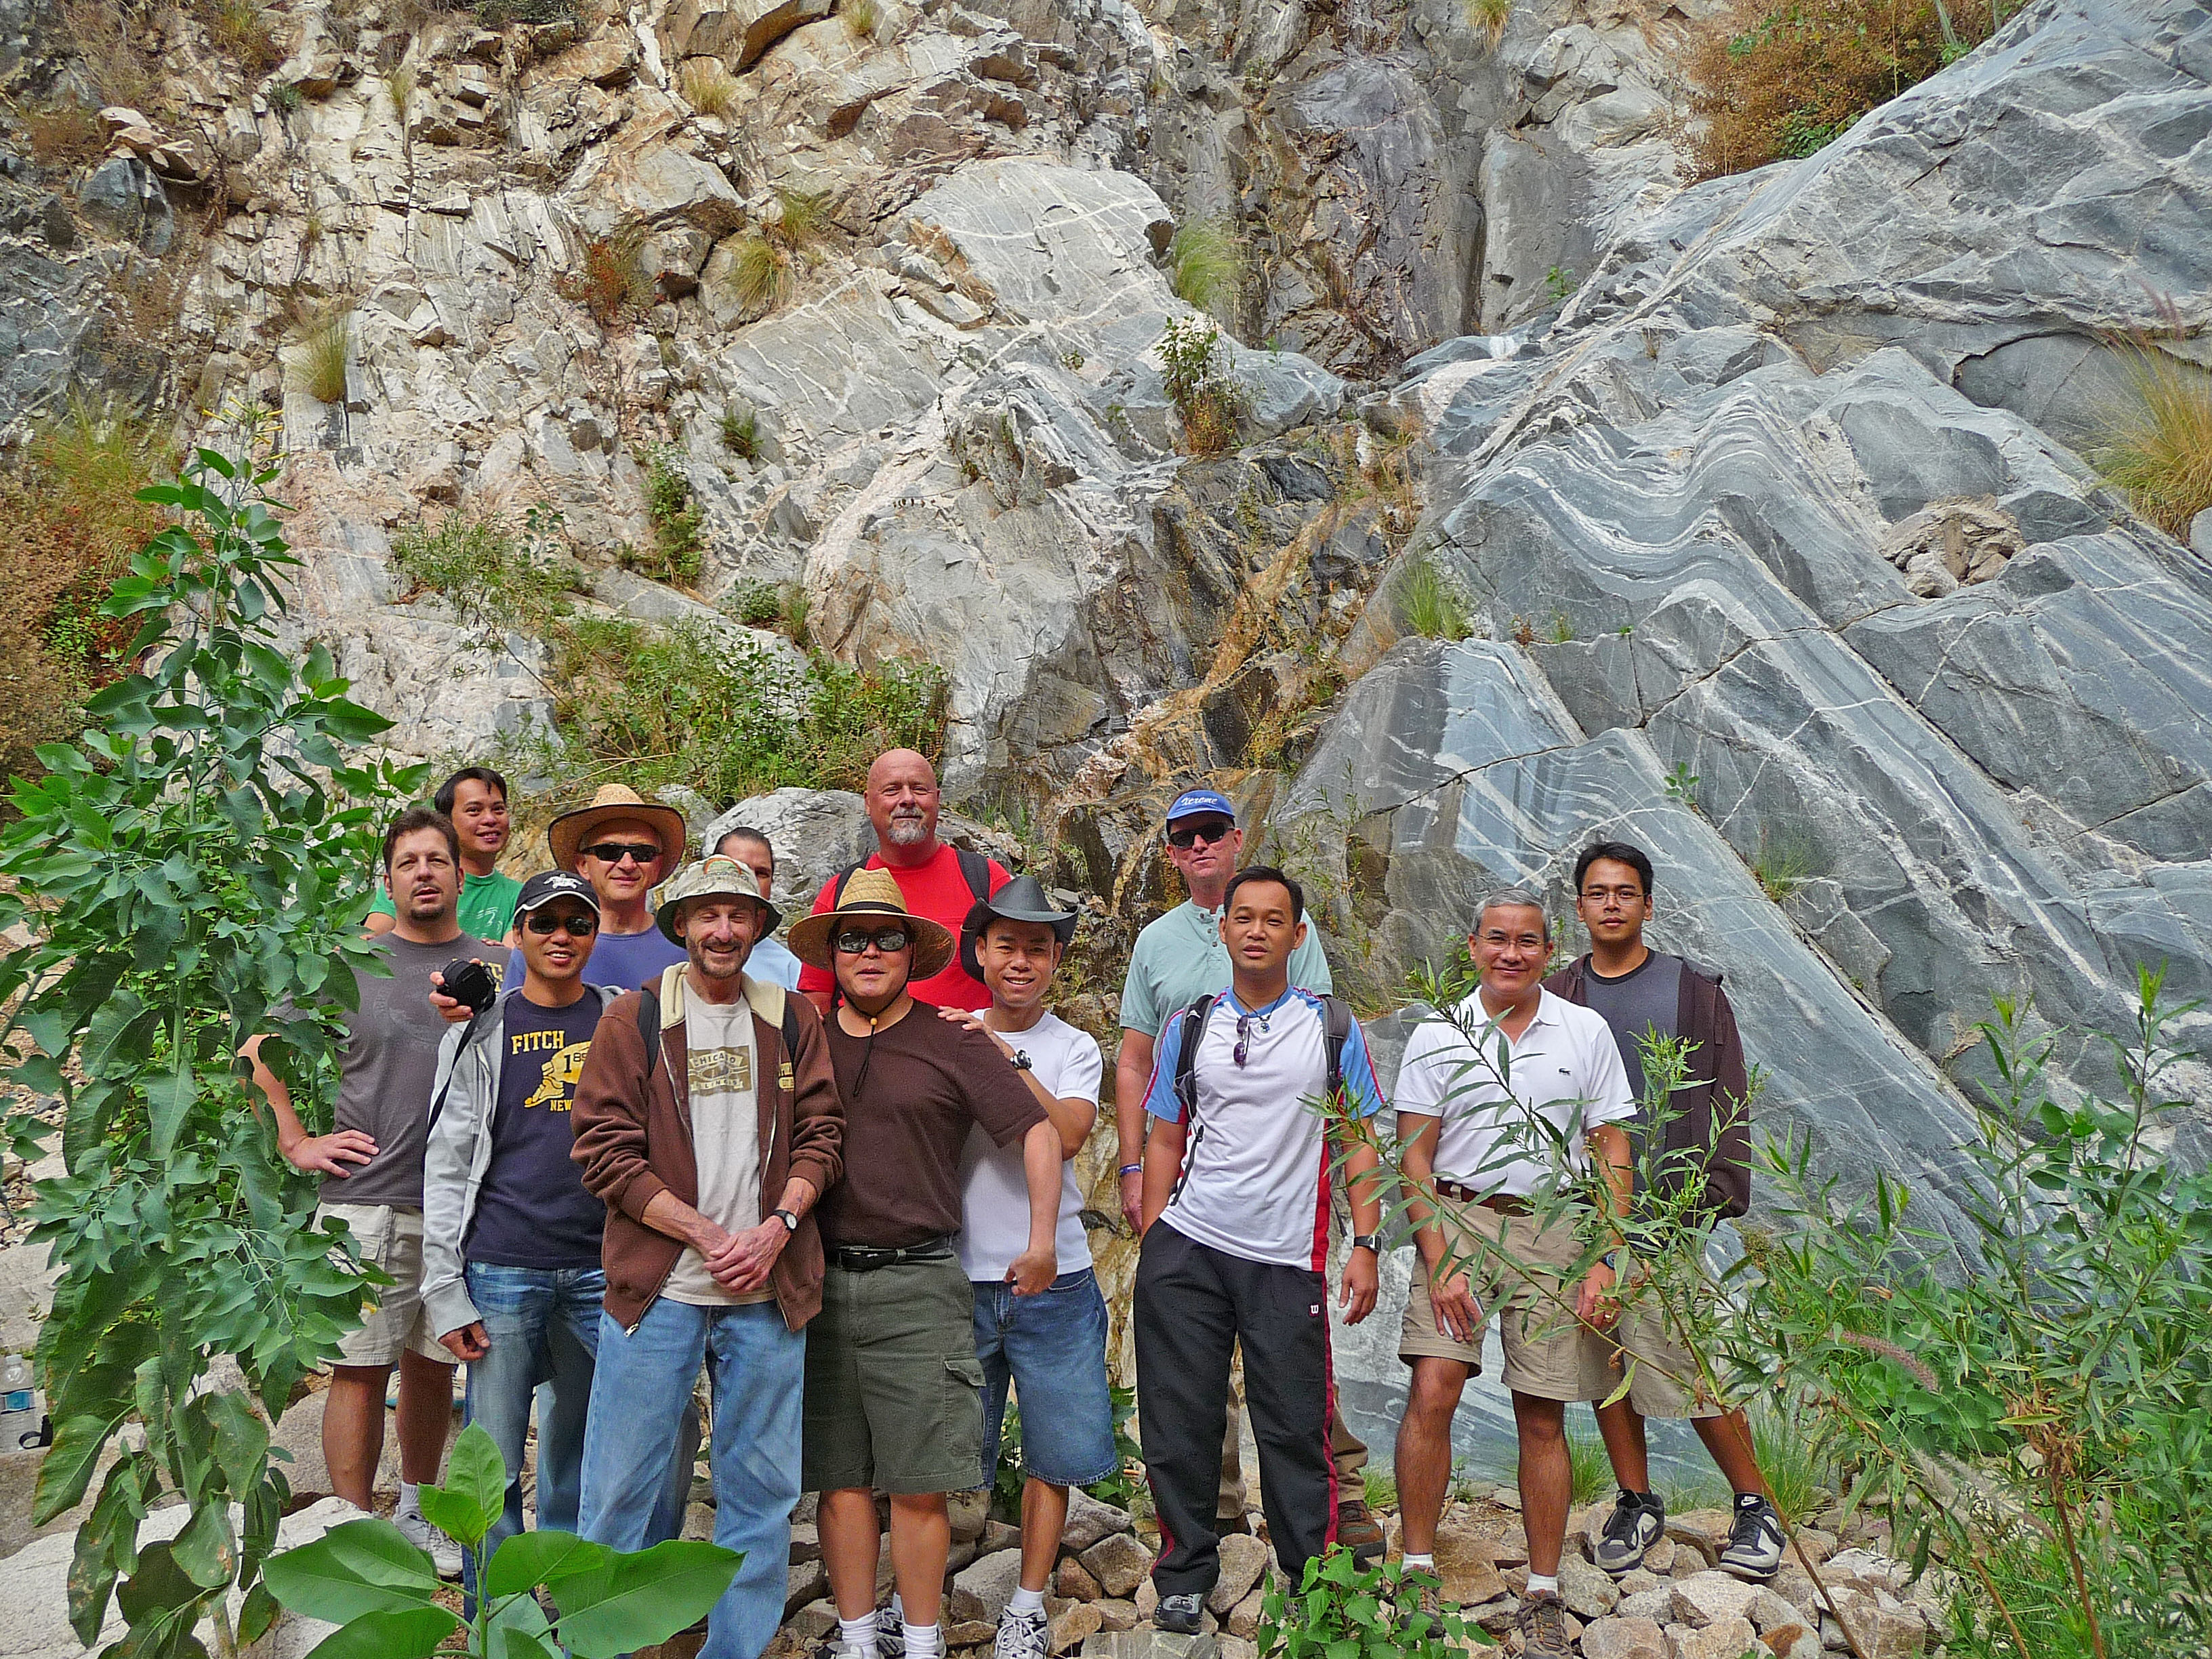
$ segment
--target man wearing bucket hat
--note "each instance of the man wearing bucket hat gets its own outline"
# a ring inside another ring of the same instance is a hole
[[[664,1480],[702,1362],[710,1370],[716,1541],[745,1559],[711,1616],[702,1659],[758,1659],[783,1616],[792,1510],[798,1498],[807,1325],[822,1304],[823,1256],[814,1207],[840,1177],[846,1126],[819,1017],[805,1000],[743,973],[750,946],[779,921],[744,865],[716,856],[683,870],[664,891],[659,925],[686,957],[652,984],[617,998],[600,1021],[577,1089],[573,1158],[608,1211],[602,1250],[606,1290],[582,1469],[581,1535],[625,1551],[647,1546]]]
[[[1006,1271],[1018,1296],[1041,1294],[1054,1282],[1062,1139],[1022,1073],[985,1032],[944,1019],[908,989],[950,964],[957,946],[949,927],[913,914],[890,872],[863,869],[851,876],[832,908],[797,922],[787,942],[802,962],[834,976],[840,998],[828,1021],[829,1047],[845,1110],[844,1181],[826,1196],[819,1212],[827,1258],[821,1313],[806,1334],[805,1486],[821,1493],[817,1516],[822,1553],[839,1615],[838,1659],[878,1659],[878,1636],[875,1579],[880,1545],[873,1492],[887,1492],[901,1638],[907,1659],[936,1659],[944,1652],[940,1609],[950,1540],[945,1495],[981,1483],[983,1374],[976,1357],[974,1293],[951,1242],[962,1227],[960,1156],[975,1127],[999,1149],[1021,1146],[1027,1239]]]
[[[1022,1405],[1021,1578],[998,1628],[994,1659],[1045,1659],[1051,1642],[1043,1595],[1066,1529],[1069,1488],[1103,1480],[1119,1471],[1105,1356],[1109,1320],[1088,1250],[1073,1162],[1096,1121],[1103,1061],[1097,1041],[1045,1008],[1048,983],[1076,926],[1076,913],[1055,909],[1035,879],[1024,874],[970,908],[963,927],[993,1003],[982,1014],[947,1008],[940,1015],[981,1030],[1020,1074],[1057,1133],[1062,1158],[1055,1253],[1060,1273],[1045,1295],[1016,1297],[1009,1281],[1027,1237],[1021,1218],[1026,1175],[1020,1152],[994,1148],[981,1129],[971,1130],[962,1159],[963,1224],[957,1247],[962,1266],[974,1289],[975,1346],[986,1386],[984,1480],[994,1478],[1010,1380]]]
[[[650,894],[666,872],[675,870],[684,858],[688,839],[685,822],[675,809],[645,799],[624,785],[602,785],[587,806],[560,815],[549,828],[548,839],[555,867],[580,875],[593,884],[601,906],[601,931],[594,949],[592,970],[595,980],[625,990],[641,987],[685,958],[683,949],[655,927]],[[509,954],[505,983],[519,983],[524,963],[519,949]]]

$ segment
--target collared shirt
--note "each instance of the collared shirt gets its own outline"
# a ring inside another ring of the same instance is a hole
[[[1421,1126],[1403,1121],[1408,1115],[1443,1120],[1434,1162],[1436,1176],[1488,1193],[1524,1197],[1553,1183],[1560,1168],[1547,1124],[1565,1145],[1568,1166],[1577,1176],[1589,1169],[1586,1142],[1592,1129],[1633,1119],[1638,1108],[1613,1033],[1601,1015],[1540,988],[1537,1012],[1518,1040],[1508,1042],[1482,1006],[1479,990],[1456,1006],[1452,1018],[1431,1016],[1413,1033],[1401,1063],[1395,1091],[1401,1134],[1409,1138]]]
[[[1121,1025],[1158,1039],[1170,1016],[1231,982],[1231,966],[1219,933],[1220,910],[1206,910],[1188,899],[1143,928],[1133,950],[1120,1005]],[[1291,986],[1322,994],[1333,991],[1333,980],[1318,929],[1309,916],[1305,939],[1293,951],[1287,971]]]
[[[1162,1218],[1186,1237],[1242,1259],[1322,1271],[1326,1266],[1331,1178],[1324,1116],[1314,1106],[1327,1085],[1326,1018],[1321,996],[1294,986],[1264,1010],[1246,1010],[1225,990],[1214,1000],[1199,1038],[1194,1068],[1195,1107],[1181,1177]],[[1153,1116],[1180,1123],[1185,1115],[1174,1081],[1188,1023],[1179,1016],[1169,1021],[1159,1044],[1145,1108]],[[1343,1083],[1352,1112],[1365,1118],[1383,1106],[1363,1032],[1354,1021],[1340,1058]],[[1244,1063],[1237,1062],[1240,1021],[1243,1026]]]

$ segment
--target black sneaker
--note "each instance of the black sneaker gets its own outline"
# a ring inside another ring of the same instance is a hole
[[[1194,1635],[1200,1633],[1204,1610],[1204,1596],[1194,1592],[1162,1597],[1152,1621],[1157,1630],[1171,1633]]]
[[[1623,1487],[1595,1551],[1595,1564],[1612,1575],[1620,1576],[1641,1565],[1650,1550],[1665,1534],[1665,1503],[1657,1494],[1638,1494]]]
[[[1733,1522],[1729,1540],[1718,1557],[1719,1568],[1743,1580],[1763,1580],[1772,1576],[1780,1565],[1785,1543],[1778,1515],[1765,1496],[1741,1492],[1735,1498]]]

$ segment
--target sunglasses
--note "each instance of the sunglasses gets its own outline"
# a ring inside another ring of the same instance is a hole
[[[588,914],[552,915],[541,911],[534,911],[528,916],[526,925],[530,933],[547,937],[556,932],[564,931],[572,938],[590,937],[596,930],[599,922],[596,917]]]
[[[662,849],[657,843],[633,843],[608,842],[582,848],[580,853],[598,859],[611,866],[619,864],[626,855],[640,866],[659,859]]]
[[[909,943],[909,933],[904,927],[888,927],[870,932],[855,929],[842,931],[834,937],[834,949],[841,954],[861,955],[872,946],[880,952],[888,955],[905,950]]]
[[[1188,849],[1200,840],[1210,845],[1220,843],[1234,830],[1235,825],[1227,820],[1213,819],[1194,823],[1181,824],[1169,829],[1167,837],[1169,844],[1179,849]]]
[[[1267,1019],[1263,1017],[1240,1013],[1237,1024],[1237,1039],[1232,1049],[1232,1060],[1239,1068],[1245,1067],[1249,1060],[1250,1038],[1255,1029],[1266,1035],[1269,1029]]]

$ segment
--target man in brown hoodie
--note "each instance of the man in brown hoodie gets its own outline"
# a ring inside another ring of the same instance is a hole
[[[745,1554],[738,1575],[712,1613],[702,1659],[757,1659],[775,1632],[785,1601],[791,1513],[799,1496],[806,1324],[821,1308],[824,1257],[812,1210],[841,1175],[845,1120],[819,1017],[805,1000],[741,972],[753,942],[774,931],[779,918],[744,865],[718,855],[683,871],[665,891],[658,921],[688,960],[611,1005],[598,1027],[574,1100],[574,1156],[588,1188],[609,1206],[603,1252],[607,1285],[583,1460],[580,1530],[585,1538],[624,1550],[643,1548],[682,1413],[702,1363],[710,1371],[717,1543]]]

